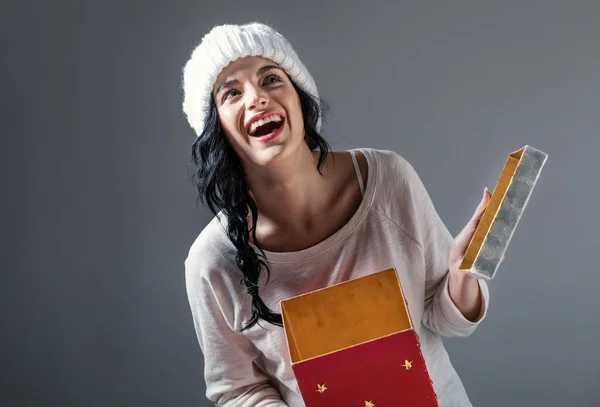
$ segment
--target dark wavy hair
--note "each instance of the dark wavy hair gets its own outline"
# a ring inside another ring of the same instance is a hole
[[[220,123],[214,98],[211,102],[203,131],[193,144],[190,164],[193,170],[194,182],[198,191],[198,199],[209,208],[215,216],[220,212],[227,218],[227,231],[228,237],[237,250],[236,263],[243,276],[240,283],[245,284],[247,291],[252,297],[252,315],[249,322],[241,331],[251,328],[261,320],[282,327],[282,317],[268,308],[260,296],[258,282],[263,268],[267,273],[267,281],[271,274],[263,251],[256,237],[256,227],[258,215],[256,204],[250,196],[247,183],[240,159],[228,142]],[[320,153],[316,169],[320,172],[328,154],[331,150],[330,146],[317,130],[317,123],[323,116],[325,106],[322,101],[307,93],[292,81],[294,87],[299,97],[304,125],[304,139],[311,151],[319,149]],[[260,252],[260,257],[250,244],[250,233],[253,242]],[[251,212],[251,226],[248,225],[248,216]]]

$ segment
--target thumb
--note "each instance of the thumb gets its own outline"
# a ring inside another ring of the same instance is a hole
[[[491,195],[487,187],[485,187],[482,198],[477,207],[467,226],[470,226],[471,228],[475,228],[483,215],[491,197]]]
[[[465,251],[468,245],[472,238],[477,226],[481,219],[489,202],[491,196],[487,187],[484,190],[483,196],[471,218],[465,226],[456,237],[455,241],[458,249],[461,252]]]

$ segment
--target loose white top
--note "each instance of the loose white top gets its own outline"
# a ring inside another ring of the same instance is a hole
[[[471,403],[442,343],[441,336],[465,337],[471,334],[484,318],[489,304],[489,294],[486,282],[479,279],[483,300],[480,315],[475,323],[465,319],[452,301],[448,289],[448,255],[453,238],[437,214],[426,190],[412,166],[395,152],[361,148],[368,164],[368,179],[364,187],[363,200],[353,217],[337,232],[322,242],[305,250],[289,253],[266,253],[271,272],[269,283],[265,285],[266,272],[260,278],[260,296],[271,309],[279,313],[281,300],[390,268],[396,268],[407,302],[410,314],[421,344],[421,349],[441,407],[470,407]],[[283,329],[264,322],[240,333],[251,315],[251,298],[241,281],[242,275],[235,263],[235,248],[229,241],[223,227],[226,221],[219,216],[214,218],[200,234],[191,247],[185,265],[187,292],[199,344],[204,355],[206,396],[217,405],[229,407],[304,407],[292,369]]]

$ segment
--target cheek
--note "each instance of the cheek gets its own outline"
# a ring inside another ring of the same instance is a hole
[[[303,129],[303,122],[302,111],[299,99],[295,98],[290,102],[291,110],[290,114],[291,118],[291,124],[294,129]]]
[[[238,126],[239,121],[237,116],[235,112],[226,109],[222,109],[224,110],[218,112],[219,114],[219,120],[222,127],[227,134],[230,138],[233,136],[238,136],[239,131]]]

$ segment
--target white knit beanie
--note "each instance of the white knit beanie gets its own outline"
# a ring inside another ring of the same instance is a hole
[[[319,98],[315,82],[288,41],[271,27],[260,23],[252,23],[243,25],[222,25],[214,27],[209,33],[204,36],[201,42],[193,51],[183,70],[183,110],[187,117],[189,124],[199,137],[203,130],[215,81],[222,70],[234,61],[240,58],[250,56],[261,56],[271,60],[281,67],[297,85],[312,96]],[[320,131],[321,123],[320,118],[316,128]]]

